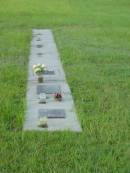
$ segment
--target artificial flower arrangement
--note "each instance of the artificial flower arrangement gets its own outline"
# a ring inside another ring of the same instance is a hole
[[[60,101],[62,101],[62,94],[60,93],[55,93],[54,96],[55,100]]]
[[[38,82],[42,83],[43,81],[43,75],[45,71],[46,68],[44,64],[35,64],[37,65],[33,65],[33,71],[38,77]]]
[[[47,121],[48,123],[47,118],[48,117],[40,117],[38,123],[38,127],[47,128],[48,126]]]
[[[44,103],[45,105],[47,98],[47,97],[45,93],[40,93],[39,96],[39,103]]]

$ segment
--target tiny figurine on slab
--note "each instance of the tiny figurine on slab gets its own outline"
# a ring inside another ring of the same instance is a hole
[[[40,93],[39,96],[39,103],[44,103],[45,105],[46,101],[47,98],[45,93]]]
[[[43,75],[45,71],[46,68],[44,64],[36,64],[38,65],[33,65],[33,72],[37,75],[38,79],[38,82],[41,83],[43,82]]]
[[[47,121],[48,123],[47,118],[48,117],[40,117],[38,123],[38,127],[47,128],[48,126]]]
[[[55,93],[54,96],[55,100],[60,101],[62,101],[62,94],[60,93]]]

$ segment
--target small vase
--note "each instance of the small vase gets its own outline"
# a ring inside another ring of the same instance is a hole
[[[39,83],[43,83],[44,79],[43,80],[43,75],[38,75],[38,81]]]

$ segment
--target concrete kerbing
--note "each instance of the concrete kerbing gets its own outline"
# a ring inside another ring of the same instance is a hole
[[[29,130],[50,131],[62,131],[66,130],[78,132],[81,132],[82,130],[76,115],[74,104],[70,89],[68,85],[66,80],[65,75],[59,56],[54,39],[52,33],[52,31],[48,29],[34,29],[33,32],[33,37],[31,45],[31,49],[29,63],[28,76],[27,97],[27,107],[25,121],[24,125],[23,130]],[[53,93],[49,94],[48,99],[46,104],[39,104],[38,101],[37,86],[39,85],[46,85],[51,86],[56,85],[60,86],[62,94],[63,94],[63,100],[60,102],[56,101],[53,97]],[[50,109],[50,110],[54,109],[55,110],[61,109],[65,110],[66,115],[65,118],[48,118],[48,127],[46,128],[41,128],[37,126],[39,118],[39,110],[41,109],[46,110]],[[45,75],[44,74],[45,78],[44,83],[40,84],[37,81],[36,77],[33,75],[32,66],[32,65],[42,63],[46,65],[48,68],[48,70],[54,70],[55,74]]]

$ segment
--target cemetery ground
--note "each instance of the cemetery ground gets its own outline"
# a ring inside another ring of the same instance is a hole
[[[34,173],[39,173],[43,172],[48,173],[115,173],[128,173],[130,170],[130,48],[130,14],[129,10],[130,0],[111,0],[107,1],[101,0],[41,0],[18,0],[9,0],[11,1],[1,0],[0,3],[0,173]],[[26,107],[26,91],[28,72],[28,59],[33,28],[52,28],[66,75],[74,99],[77,112],[82,128],[82,133],[66,132],[22,132]]]

